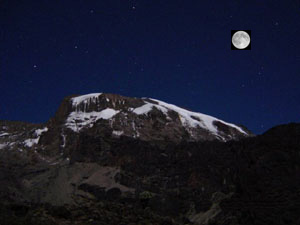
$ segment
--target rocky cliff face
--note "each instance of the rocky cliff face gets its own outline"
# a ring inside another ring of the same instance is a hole
[[[31,124],[20,122],[0,121],[0,224],[130,224],[196,224],[200,225],[253,224],[299,224],[299,193],[300,133],[299,124],[291,124],[277,127],[270,130],[263,135],[254,137],[245,129],[206,115],[191,112],[157,100],[129,98],[110,94],[92,94],[83,96],[72,96],[65,99],[54,117],[45,124]]]

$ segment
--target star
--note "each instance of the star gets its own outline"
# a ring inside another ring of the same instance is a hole
[[[33,65],[34,68],[37,68],[37,65]]]
[[[75,49],[79,48],[77,47],[79,46],[74,46]]]
[[[134,6],[133,5],[132,10],[135,10],[137,8]]]

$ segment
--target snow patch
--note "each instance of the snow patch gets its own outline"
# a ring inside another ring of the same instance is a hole
[[[99,112],[80,112],[82,111],[73,112],[69,115],[66,121],[66,126],[76,132],[79,132],[82,128],[87,127],[87,126],[92,127],[95,122],[100,119],[104,119],[106,120],[111,118],[116,115],[119,111],[109,108],[107,108]]]
[[[33,139],[28,139],[24,141],[24,145],[28,147],[32,147],[34,144],[38,144],[39,140],[40,137]]]
[[[1,132],[0,137],[7,136],[10,134],[8,133],[2,133]]]
[[[72,100],[72,104],[73,106],[77,106],[79,104],[83,102],[86,103],[88,103],[89,100],[93,102],[97,101],[95,100],[103,93],[94,93],[90,94],[84,95],[76,97],[75,97],[70,100]]]
[[[39,136],[44,132],[47,132],[48,130],[48,128],[46,127],[42,129],[37,129],[35,132],[36,135]]]
[[[124,132],[122,131],[118,131],[114,130],[112,133],[113,135],[120,136],[124,134]]]
[[[146,114],[150,111],[152,110],[153,104],[148,103],[140,107],[134,109],[132,112],[138,115],[145,114]]]
[[[168,110],[168,109],[162,106],[156,104],[150,103],[147,102],[147,103],[140,107],[134,109],[132,112],[138,115],[147,114],[154,108],[156,108],[161,111],[165,114],[167,114]]]
[[[66,134],[65,136],[62,132],[63,142],[64,143],[60,146],[63,148],[65,148],[66,142]]]
[[[42,134],[43,133],[48,131],[48,128],[46,127],[42,129],[39,129],[35,130],[34,135],[35,133],[36,138],[34,138],[28,139],[23,142],[25,146],[30,147],[31,147],[35,144],[38,144],[40,137]]]

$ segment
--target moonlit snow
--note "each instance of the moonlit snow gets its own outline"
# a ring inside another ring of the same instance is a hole
[[[155,99],[151,99],[159,103],[160,106],[164,107],[169,110],[172,110],[178,113],[180,117],[182,124],[188,126],[192,127],[196,127],[198,126],[207,129],[213,133],[217,134],[217,129],[213,124],[214,121],[217,121],[232,127],[238,130],[242,133],[247,134],[247,133],[237,126],[218,119],[216,118],[205,114],[193,112],[189,111],[174,105],[170,104],[169,104]],[[193,119],[196,118],[198,119]]]
[[[115,130],[111,133],[114,135],[119,136],[123,135],[124,132],[122,131],[115,131]]]
[[[37,129],[35,132],[36,135],[39,136],[44,132],[47,132],[48,130],[48,128],[46,127],[42,129]]]
[[[69,116],[66,122],[66,126],[76,132],[80,131],[82,128],[87,127],[92,127],[95,122],[100,119],[109,119],[116,115],[116,114],[120,112],[113,109],[108,108],[98,112],[84,112],[80,111],[72,112]]]
[[[214,123],[216,121],[220,122],[228,126],[232,127],[236,129],[243,134],[247,135],[248,134],[239,127],[233,124],[223,121],[211,116],[200,113],[192,112],[171,104],[166,103],[155,99],[149,99],[155,103],[149,102],[145,97],[143,100],[145,104],[139,107],[135,108],[127,108],[127,111],[121,111],[110,108],[107,108],[98,112],[97,111],[89,112],[85,112],[85,110],[90,103],[96,103],[101,93],[93,93],[95,94],[90,94],[72,98],[72,104],[76,111],[71,112],[68,117],[65,125],[70,129],[78,133],[82,129],[92,127],[97,120],[102,119],[108,120],[111,119],[119,113],[125,113],[131,112],[137,115],[146,115],[155,108],[160,111],[168,117],[168,112],[173,111],[177,113],[183,126],[187,128],[203,128],[216,135],[218,135],[218,130]],[[78,105],[84,102],[84,111],[80,110]],[[114,135],[121,135],[116,130]]]
[[[146,104],[140,107],[134,109],[133,112],[134,113],[138,115],[145,114],[146,114],[152,110],[153,108],[154,107],[158,109],[164,113],[165,114],[167,114],[168,110],[168,109],[159,105],[151,103],[146,103]]]
[[[8,133],[2,133],[1,132],[0,137],[7,136],[10,134]]]
[[[42,134],[43,133],[48,131],[48,128],[46,127],[42,129],[39,129],[35,130],[35,133],[34,131],[36,138],[28,139],[24,141],[24,145],[27,147],[31,147],[36,144],[38,144],[40,137]]]
[[[76,106],[83,102],[88,103],[86,102],[91,101],[95,103],[95,100],[103,93],[92,93],[94,94],[89,94],[76,97],[72,98],[73,107],[74,106]]]

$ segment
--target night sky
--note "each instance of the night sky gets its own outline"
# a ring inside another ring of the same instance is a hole
[[[300,0],[243,0],[198,1],[176,0],[58,0],[0,0],[0,82],[1,88],[0,103],[0,120],[18,120],[32,122],[46,122],[55,112],[64,97],[73,94],[84,94],[98,92],[114,93],[134,97],[153,97],[191,110],[208,114],[232,123],[243,124],[255,133],[261,133],[278,124],[300,121]],[[231,51],[231,30],[251,30],[251,50]]]

